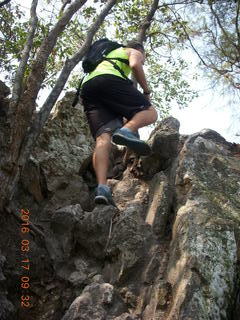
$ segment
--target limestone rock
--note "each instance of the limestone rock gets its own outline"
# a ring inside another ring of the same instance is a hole
[[[77,297],[72,304],[67,312],[61,320],[79,320],[106,319],[110,320],[116,318],[110,315],[112,312],[111,307],[114,302],[114,288],[111,284],[107,283],[100,284],[94,284],[86,287],[82,292],[81,296]],[[120,302],[117,311],[115,307],[114,313],[120,313],[123,308]]]
[[[141,212],[145,204],[146,204],[148,200],[147,198],[149,186],[145,181],[141,181],[137,178],[132,175],[131,171],[132,170],[128,168],[124,173],[121,180],[117,180],[113,179],[108,181],[108,183],[112,188],[115,201],[117,202],[118,208],[122,210],[127,208],[130,204],[131,208],[134,205],[138,206]]]
[[[168,279],[173,288],[173,302],[167,319],[228,319],[229,310],[233,307],[232,302],[234,294],[237,271],[236,267],[237,255],[236,229],[234,225],[239,225],[240,213],[240,187],[239,183],[240,167],[239,161],[229,151],[230,144],[212,130],[206,130],[188,138],[179,156],[179,163],[176,178],[176,189],[178,197],[178,208],[174,222],[168,270]]]
[[[109,206],[97,205],[92,212],[85,212],[84,218],[77,224],[75,234],[75,241],[89,252],[91,252],[91,256],[99,259],[104,258],[106,254],[105,250],[109,240],[109,235],[111,231],[112,225],[112,220],[117,211],[115,207]]]
[[[9,128],[10,126],[10,122],[8,118],[7,120],[7,116],[9,109],[9,100],[8,95],[10,94],[10,90],[0,79],[0,128],[1,126],[0,135],[1,153],[4,153],[9,148],[8,144],[9,140],[7,137]],[[8,168],[9,164],[7,163],[3,165],[5,166],[4,167]]]
[[[143,173],[142,176],[149,179],[153,177],[159,171],[167,169],[172,163],[172,162],[176,157],[179,151],[179,129],[180,125],[178,120],[174,119],[173,117],[169,117],[160,122],[151,135],[148,142],[152,149],[152,154],[148,157],[143,157],[141,160],[141,169]]]
[[[14,315],[16,310],[13,305],[4,295],[0,294],[0,319],[3,320],[15,319]]]
[[[112,319],[116,320],[139,320],[142,319],[138,316],[135,316],[128,313],[125,313],[119,316]]]
[[[41,320],[89,320],[238,320],[240,307],[239,297],[240,225],[240,169],[239,154],[235,145],[228,142],[215,131],[206,129],[189,136],[179,136],[179,122],[172,117],[163,119],[148,139],[154,153],[147,157],[138,157],[132,154],[122,159],[124,151],[115,148],[111,156],[111,169],[109,173],[109,181],[117,207],[98,205],[94,207],[92,202],[94,179],[91,164],[92,140],[80,105],[75,109],[70,106],[74,95],[68,94],[58,106],[56,111],[50,118],[22,175],[14,200],[15,208],[29,207],[31,211],[31,226],[28,235],[29,246],[31,298],[32,306],[28,311],[28,319]],[[19,260],[21,239],[20,229],[21,221],[8,212],[0,216],[2,228],[1,232],[0,277],[1,292],[0,301],[0,319],[18,319],[22,314],[17,311],[21,290],[15,284],[21,277],[21,268],[15,268]]]
[[[5,256],[2,255],[0,250],[0,319],[3,320],[7,320],[11,318],[13,319],[15,314],[16,310],[14,306],[7,298],[8,290],[7,292],[6,285],[6,278],[4,275],[3,271],[6,260]]]
[[[70,258],[73,247],[74,238],[73,238],[76,226],[80,221],[83,217],[83,211],[80,205],[76,205],[74,206],[70,206],[59,209],[55,211],[51,217],[51,228],[53,235],[52,240],[48,242],[48,250],[52,259],[56,262],[55,263],[66,261]]]
[[[128,207],[125,211],[123,216],[119,220],[114,227],[111,238],[108,248],[108,254],[110,257],[113,256],[116,262],[106,266],[105,273],[108,278],[113,282],[118,281],[127,274],[129,270],[133,269],[146,256],[149,248],[149,243],[151,240],[152,235],[149,227],[144,221],[139,210],[138,206]]]
[[[149,205],[146,216],[146,222],[152,226],[153,230],[157,237],[163,238],[166,232],[167,223],[171,214],[174,193],[173,186],[169,183],[169,179],[163,172],[155,174],[150,184],[149,197]]]
[[[6,116],[8,109],[9,103],[9,99],[8,101],[7,97],[10,93],[10,89],[0,80],[0,118]]]
[[[0,80],[0,101],[2,98],[6,98],[10,93],[10,89],[5,85],[5,83]]]
[[[79,203],[85,208],[89,207],[89,194],[87,186],[79,175],[79,171],[82,164],[92,153],[93,142],[83,110],[78,108],[73,108],[71,105],[74,94],[70,92],[57,104],[55,111],[51,116],[44,128],[40,136],[33,153],[31,159],[26,166],[22,178],[22,182],[25,189],[32,194],[34,198],[37,202],[41,202],[44,198],[48,198],[48,207],[56,209],[63,206]],[[31,180],[31,176],[36,178]]]

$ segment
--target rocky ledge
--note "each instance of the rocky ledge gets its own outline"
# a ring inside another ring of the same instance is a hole
[[[92,199],[96,182],[91,165],[92,142],[81,108],[70,108],[71,94],[58,105],[58,109],[48,122],[24,171],[12,204],[16,214],[1,215],[1,225],[5,227],[1,233],[0,276],[0,320],[26,319],[33,320],[213,320],[237,320],[240,316],[239,287],[240,183],[240,159],[239,146],[228,142],[215,131],[206,129],[189,136],[180,136],[179,131],[179,122],[172,117],[164,119],[154,130],[148,141],[152,148],[152,155],[141,158],[114,147],[111,157],[111,167],[109,171],[109,182],[118,208],[99,205],[94,208]],[[30,212],[31,228],[28,238],[30,245],[28,256],[30,263],[28,296],[30,300],[30,307],[25,309],[20,306],[20,298],[24,291],[19,284],[24,272],[20,267],[21,261],[19,245],[21,241],[19,213],[21,208],[28,208]]]

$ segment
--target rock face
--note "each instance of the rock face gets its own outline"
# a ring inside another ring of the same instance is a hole
[[[68,205],[80,203],[85,208],[89,206],[89,191],[87,186],[79,175],[79,171],[81,167],[88,159],[91,156],[93,143],[84,113],[80,105],[74,108],[71,105],[74,95],[70,91],[57,105],[54,112],[51,116],[42,133],[28,163],[25,168],[22,174],[22,185],[25,190],[34,197],[35,202],[41,205],[46,203],[49,208],[57,208]]]
[[[173,289],[173,298],[174,302],[168,316],[169,319],[207,319],[229,319],[234,299],[235,285],[237,277],[237,263],[238,259],[237,252],[238,230],[240,214],[239,197],[240,188],[239,179],[239,158],[232,156],[231,145],[216,133],[209,130],[204,130],[198,134],[189,137],[186,141],[183,148],[179,154],[175,183],[178,205],[173,227],[170,255],[168,267],[168,279]]]
[[[4,152],[7,148],[7,141],[6,136],[2,133],[4,132],[8,132],[10,125],[7,120],[7,116],[9,109],[9,99],[7,98],[10,93],[10,89],[0,80],[0,126],[4,129],[0,131],[0,138],[1,152]]]
[[[95,181],[90,162],[93,143],[81,109],[69,108],[73,96],[69,95],[58,105],[58,110],[48,122],[23,173],[11,207],[16,211],[0,216],[3,229],[0,236],[1,249],[0,256],[0,320],[11,320],[27,318],[31,320],[221,320],[240,320],[239,278],[240,192],[240,157],[238,146],[228,142],[216,132],[207,129],[190,136],[180,136],[179,131],[179,122],[171,117],[163,120],[150,136],[149,141],[153,151],[150,156],[140,158],[133,155],[125,158],[125,164],[120,163],[124,153],[115,148],[111,156],[113,165],[109,173],[109,182],[118,208],[100,205],[93,207],[92,200]],[[30,212],[30,233],[20,234],[21,223],[19,213],[21,208],[28,208]],[[30,271],[22,268],[21,242],[25,238],[31,243],[27,255],[30,262]],[[21,296],[29,300],[29,307],[21,307]],[[24,282],[29,276],[29,291],[19,285]]]

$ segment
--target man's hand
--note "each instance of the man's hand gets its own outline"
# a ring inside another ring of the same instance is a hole
[[[150,93],[143,93],[144,95],[151,104]]]

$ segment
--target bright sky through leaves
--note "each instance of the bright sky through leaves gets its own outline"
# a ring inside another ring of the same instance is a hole
[[[184,134],[190,134],[205,128],[209,128],[215,130],[225,137],[227,140],[240,143],[240,115],[239,108],[236,101],[234,102],[230,94],[221,97],[220,89],[207,89],[212,85],[204,77],[200,76],[197,80],[192,82],[193,88],[198,90],[199,94],[199,97],[194,99],[187,108],[181,110],[176,106],[172,107],[171,115],[177,118],[181,122],[180,132]],[[187,57],[187,61],[192,64],[190,72],[194,73],[197,69],[198,60],[194,54],[188,50],[183,56]],[[30,8],[31,2],[30,0],[21,1],[19,0],[13,0],[12,2],[20,4],[22,8],[26,9],[26,14],[25,18],[27,19],[28,15],[28,8]],[[45,19],[48,12],[44,11],[44,18],[42,10],[43,6],[42,1],[39,1],[38,12],[39,16]],[[141,136],[146,138],[151,128],[141,129]],[[45,99],[46,92],[42,91],[40,98],[40,101]],[[55,1],[55,6],[58,7],[61,5],[62,1]],[[49,15],[51,15],[51,9],[49,4]],[[43,9],[47,9],[46,4],[45,4]]]

